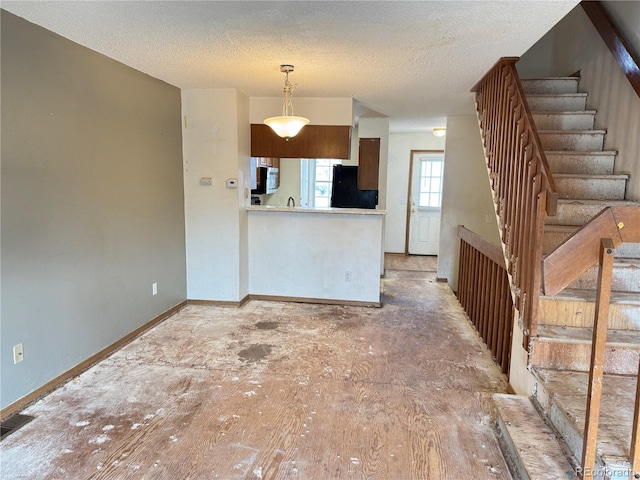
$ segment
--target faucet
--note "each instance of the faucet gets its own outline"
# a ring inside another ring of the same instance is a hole
[[[295,202],[294,198],[290,196],[288,199],[287,203],[287,207],[293,206],[294,208],[295,206]]]

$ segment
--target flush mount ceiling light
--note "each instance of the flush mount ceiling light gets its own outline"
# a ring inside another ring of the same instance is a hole
[[[282,116],[271,117],[264,120],[264,123],[270,127],[279,136],[288,140],[298,134],[301,129],[310,122],[308,118],[293,116],[293,109],[291,97],[291,93],[296,87],[289,82],[288,74],[294,71],[294,65],[280,65],[280,71],[285,73],[284,98]]]
[[[441,137],[445,136],[446,132],[446,128],[438,127],[432,129],[434,130],[432,131],[433,135],[437,137]]]

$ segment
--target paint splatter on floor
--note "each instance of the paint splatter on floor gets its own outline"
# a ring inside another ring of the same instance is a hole
[[[493,432],[494,409],[489,394],[506,391],[507,384],[474,331],[447,285],[435,282],[434,273],[389,271],[384,281],[383,308],[250,301],[238,309],[204,306],[189,306],[24,411],[37,418],[1,442],[1,477],[15,479],[204,479],[290,478],[328,480],[335,479],[380,479],[509,478]]]

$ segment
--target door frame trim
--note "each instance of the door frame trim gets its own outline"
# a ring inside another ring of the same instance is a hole
[[[413,164],[414,154],[421,153],[440,153],[444,154],[446,152],[441,149],[433,150],[413,149],[410,151],[409,174],[408,179],[407,200],[406,216],[405,241],[405,255],[409,255],[409,233],[410,225],[411,203],[412,190],[413,172]]]

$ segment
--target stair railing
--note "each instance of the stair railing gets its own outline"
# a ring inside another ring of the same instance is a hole
[[[606,344],[611,287],[613,279],[613,264],[615,248],[626,242],[633,243],[640,243],[640,206],[627,206],[623,207],[607,207],[544,259],[543,266],[543,286],[545,295],[555,295],[594,265],[599,264],[599,269],[592,343],[582,459],[582,476],[584,480],[602,476],[596,469],[597,435],[599,423],[600,404],[606,357]],[[634,478],[640,478],[640,381],[638,381],[632,427],[629,459]]]
[[[518,311],[524,336],[523,345],[529,351],[529,337],[536,333],[538,302],[540,289],[542,248],[544,223],[546,215],[555,215],[557,207],[557,190],[524,94],[521,82],[515,67],[518,58],[508,57],[501,60],[470,90],[476,93],[476,104],[489,178],[500,228],[503,252],[510,281],[514,306]]]
[[[511,351],[511,342],[513,326],[513,305],[503,252],[500,248],[488,242],[473,232],[461,225],[457,227],[460,240],[460,254],[457,298],[480,336],[491,352],[495,362],[500,366],[505,375],[509,374]]]

